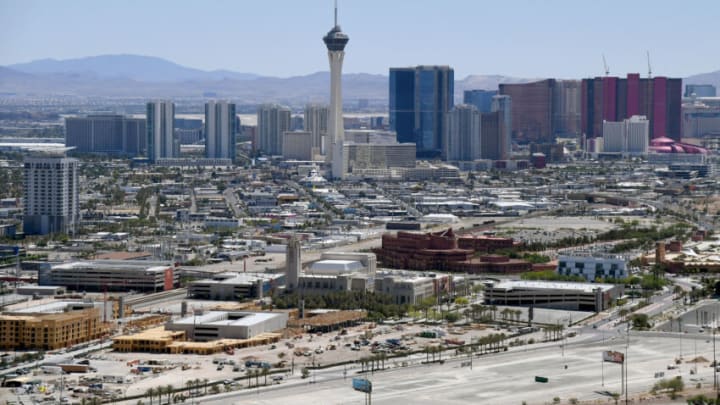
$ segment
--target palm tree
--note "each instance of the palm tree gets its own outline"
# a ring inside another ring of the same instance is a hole
[[[167,395],[167,397],[168,403],[172,403],[171,400],[171,396],[174,390],[174,389],[173,385],[169,384],[165,386],[165,391]]]
[[[160,386],[156,388],[156,393],[158,396],[158,403],[161,404],[162,404],[162,396],[165,392],[165,388],[162,386]]]
[[[204,380],[203,378],[204,388],[205,395],[207,395],[207,392],[208,386],[207,386],[209,381],[206,377]]]
[[[264,384],[266,387],[267,383],[267,377],[269,373],[269,370],[266,368],[262,368],[262,369],[261,373],[264,378]]]
[[[154,388],[150,388],[146,390],[145,395],[147,395],[149,397],[150,401],[150,405],[152,405],[153,401],[153,397],[156,393],[156,391]]]

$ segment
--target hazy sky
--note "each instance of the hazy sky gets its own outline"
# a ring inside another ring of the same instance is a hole
[[[720,0],[602,0],[492,0],[339,0],[340,25],[350,38],[345,57],[345,72],[387,73],[389,67],[422,64],[446,64],[455,68],[456,79],[471,74],[502,74],[510,76],[576,78],[603,74],[602,53],[606,56],[612,74],[623,75],[628,72],[647,73],[646,49],[650,51],[653,75],[681,76],[720,70]],[[209,70],[223,69],[279,76],[301,75],[329,69],[321,37],[332,27],[332,0],[0,0],[0,65],[50,58],[62,59],[96,55],[125,53],[158,56],[187,66]]]

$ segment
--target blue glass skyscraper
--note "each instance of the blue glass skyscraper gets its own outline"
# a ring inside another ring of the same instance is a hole
[[[399,143],[411,142],[416,144],[416,155],[420,158],[435,158],[441,155],[443,147],[443,133],[445,122],[445,114],[453,108],[454,84],[454,70],[448,66],[419,66],[407,68],[391,68],[389,90],[390,109],[389,113],[390,123],[390,129],[397,132],[397,139]]]
[[[483,113],[487,113],[492,111],[492,100],[494,96],[498,94],[498,90],[465,90],[463,94],[463,103],[466,104],[475,106],[479,111]]]

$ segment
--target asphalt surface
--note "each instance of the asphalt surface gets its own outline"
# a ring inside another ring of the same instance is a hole
[[[411,366],[394,368],[367,376],[373,384],[372,402],[376,404],[399,404],[412,400],[412,404],[520,404],[524,401],[528,404],[551,403],[557,395],[565,404],[572,398],[585,401],[599,400],[605,403],[609,398],[608,393],[621,391],[620,365],[601,362],[601,351],[606,350],[626,351],[626,336],[617,333],[603,338],[598,332],[575,337],[563,348],[557,343],[518,347],[508,352],[473,358],[472,370],[467,364],[469,358],[464,357],[447,361],[443,364],[424,365],[419,363],[425,356],[416,356]],[[294,404],[305,403],[328,404],[365,404],[364,394],[351,389],[351,377],[357,376],[357,369],[350,369],[345,379],[342,368],[317,371],[309,379],[300,379],[296,375],[281,384],[257,390],[245,390],[203,398],[202,404]],[[681,375],[688,386],[698,384],[712,387],[713,371],[708,362],[697,363],[682,363],[677,369],[667,370],[677,355],[677,336],[670,334],[635,334],[631,333],[627,355],[629,398],[651,398],[647,393],[657,380],[654,373],[663,372],[665,378]],[[712,343],[697,338],[694,345],[698,355],[712,360]],[[543,376],[549,379],[548,383],[535,383],[534,376]],[[690,374],[696,367],[698,372]]]

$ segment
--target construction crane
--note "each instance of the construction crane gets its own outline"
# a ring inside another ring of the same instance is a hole
[[[602,54],[603,64],[604,66],[605,76],[608,76],[609,74],[609,68],[607,64],[606,59],[604,54]]]
[[[652,78],[652,73],[650,60],[650,56],[649,51],[646,51],[647,55],[648,73],[648,77],[649,79]]]

